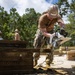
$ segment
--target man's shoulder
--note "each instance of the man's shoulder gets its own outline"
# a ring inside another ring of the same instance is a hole
[[[39,19],[40,20],[42,20],[47,17],[47,14],[42,14]]]
[[[61,18],[61,15],[59,13],[58,18]]]
[[[19,33],[15,33],[15,35],[19,35]]]

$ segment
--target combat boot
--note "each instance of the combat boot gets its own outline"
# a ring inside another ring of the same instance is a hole
[[[46,67],[49,68],[50,68],[50,60],[48,59],[46,59]]]
[[[34,66],[38,65],[37,64],[37,60],[35,58],[34,60]]]
[[[42,68],[43,70],[47,70],[50,69],[50,63],[48,59],[44,62],[46,62],[44,66]]]

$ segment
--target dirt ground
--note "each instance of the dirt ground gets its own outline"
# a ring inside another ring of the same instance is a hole
[[[50,75],[75,75],[75,60],[69,60],[67,59],[67,55],[65,54],[61,56],[57,55],[54,55],[54,59],[53,62],[50,67],[52,71],[51,72],[53,71],[54,72],[49,74]],[[39,64],[45,60],[45,56],[43,55],[41,55],[39,61],[38,59],[38,64]],[[44,67],[45,62],[41,64],[43,65]],[[39,75],[40,75],[40,74],[39,73]],[[47,75],[48,75],[48,74],[47,74]]]

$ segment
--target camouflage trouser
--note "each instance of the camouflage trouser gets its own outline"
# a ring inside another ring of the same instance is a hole
[[[43,42],[44,44],[45,45],[49,44],[49,42],[50,38],[48,38],[44,37],[39,29],[38,29],[35,35],[34,44],[33,43],[34,48],[40,48],[40,51],[43,46]],[[47,53],[46,59],[50,60],[49,61],[49,65],[52,61],[53,59],[53,54],[52,53],[54,52],[49,52],[51,53]],[[41,52],[43,51],[41,51],[38,53],[34,53],[33,56],[36,63],[35,66],[37,63],[38,58],[39,60],[40,53]]]

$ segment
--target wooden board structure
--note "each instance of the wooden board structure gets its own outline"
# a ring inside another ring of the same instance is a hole
[[[0,71],[22,71],[27,72],[25,71],[29,72],[28,71],[30,72],[33,71],[33,52],[38,52],[41,50],[39,49],[30,49],[26,48],[26,42],[24,41],[12,41],[4,40],[0,40]],[[44,52],[50,51],[48,49],[44,49]]]

